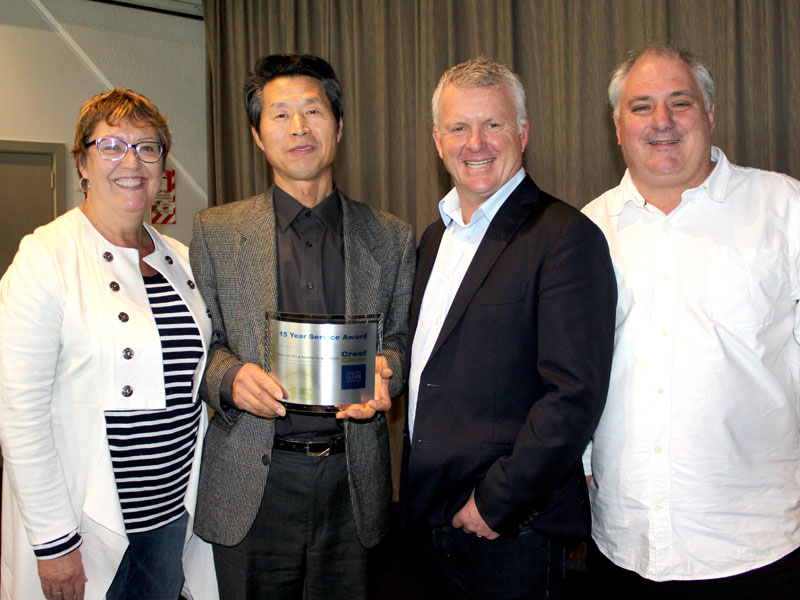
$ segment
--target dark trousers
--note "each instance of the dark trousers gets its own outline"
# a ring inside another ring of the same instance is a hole
[[[565,548],[529,528],[522,531],[516,539],[499,538],[495,540],[487,540],[448,525],[416,536],[415,545],[420,549],[419,566],[426,578],[425,587],[429,599],[468,600],[556,599],[560,597],[564,574]]]
[[[213,545],[215,564],[221,600],[326,600],[339,598],[356,600],[368,597],[367,552],[358,539],[349,492],[346,458],[344,453],[326,457],[310,457],[305,454],[274,450],[267,482],[259,512],[245,539],[234,547]]]
[[[797,600],[800,596],[800,548],[769,565],[740,574],[723,578],[698,580],[654,582],[616,565],[603,555],[595,545],[590,544],[588,566],[595,589],[599,596],[608,596],[620,600],[782,600]]]

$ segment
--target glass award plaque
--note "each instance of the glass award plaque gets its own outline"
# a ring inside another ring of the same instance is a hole
[[[362,403],[374,398],[375,358],[381,352],[382,314],[344,315],[316,315],[268,311],[266,315],[266,339],[269,344],[269,364],[264,368],[278,379],[286,390],[288,396],[283,402],[288,410],[303,412],[338,412],[337,406]]]

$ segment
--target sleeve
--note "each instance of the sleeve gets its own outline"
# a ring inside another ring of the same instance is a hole
[[[397,274],[390,308],[384,324],[383,351],[393,375],[390,381],[389,392],[391,397],[395,398],[403,393],[403,381],[407,375],[406,350],[410,301],[415,269],[416,255],[415,234],[413,228],[406,226],[403,230],[401,241],[403,249]]]
[[[515,532],[530,513],[545,507],[555,489],[563,485],[577,466],[602,413],[608,389],[613,348],[616,299],[616,283],[606,241],[599,229],[584,216],[568,220],[552,243],[542,264],[539,276],[537,362],[536,366],[546,394],[534,401],[515,443],[511,455],[500,458],[490,467],[484,480],[475,489],[475,499],[479,512],[490,527],[497,532]]]
[[[244,364],[228,347],[227,335],[217,292],[217,280],[211,255],[208,248],[202,213],[197,213],[194,218],[192,239],[190,244],[189,257],[194,279],[211,314],[212,324],[212,335],[206,368],[200,388],[200,395],[217,413],[230,422],[238,419],[242,411],[232,407],[222,399],[220,394],[226,373],[233,367],[240,367]]]
[[[34,554],[38,560],[45,560],[58,558],[66,555],[81,546],[83,540],[76,530],[58,538],[48,543],[34,545]]]
[[[15,259],[0,282],[0,431],[0,442],[11,491],[17,502],[28,538],[32,545],[46,544],[78,530],[79,520],[71,503],[66,477],[52,431],[52,413],[53,391],[60,348],[65,289],[62,275],[51,254],[39,238],[29,235],[23,239]]]

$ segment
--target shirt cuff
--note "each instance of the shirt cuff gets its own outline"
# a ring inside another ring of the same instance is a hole
[[[219,391],[220,407],[224,410],[238,410],[235,405],[233,398],[232,384],[236,376],[243,365],[234,365],[227,370],[221,382]]]
[[[50,542],[33,546],[34,552],[37,559],[42,560],[53,559],[61,557],[71,552],[79,547],[83,543],[77,529],[68,534]]]
[[[592,468],[591,464],[592,452],[592,441],[590,440],[582,456],[582,462],[584,471],[584,475],[588,477],[592,475]]]

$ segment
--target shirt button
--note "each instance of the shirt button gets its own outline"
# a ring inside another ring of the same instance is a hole
[[[670,228],[672,225],[671,221],[666,221],[664,224],[664,225],[666,228]]]
[[[111,281],[109,285],[109,286],[112,291],[117,292],[120,290],[120,285],[115,281]]]
[[[207,308],[206,309],[206,314],[208,318],[211,318],[212,316],[211,310]]]
[[[660,446],[656,446],[654,449],[655,453],[660,454],[662,453],[662,447]]]
[[[114,258],[112,253],[108,251],[105,251],[102,256],[105,261],[109,262],[113,261],[113,257]]]
[[[311,248],[313,246],[312,242],[308,241],[305,244],[305,245],[307,248]]]
[[[263,454],[261,458],[261,460],[262,464],[266,466],[270,464],[270,456],[267,454]]]
[[[666,336],[667,335],[667,331],[664,329],[663,328],[660,332],[661,337],[662,336]]]
[[[129,318],[128,314],[124,312],[120,312],[118,316],[118,318],[122,323],[128,322]]]
[[[654,511],[658,512],[660,511],[662,507],[658,504],[653,507],[654,509]]]
[[[172,265],[174,261],[173,260],[170,256],[165,256],[165,260],[167,263],[168,264]]]
[[[310,218],[312,216],[312,212],[309,210],[310,211],[306,211],[304,215],[306,218]]]
[[[122,388],[121,393],[123,397],[129,397],[133,394],[133,390],[131,386],[127,385]]]
[[[126,348],[122,351],[122,355],[124,359],[128,360],[132,359],[134,355],[134,351],[130,348]]]
[[[312,290],[314,286],[313,283],[309,282],[306,285],[307,289]]]
[[[663,387],[659,387],[658,390],[657,390],[659,394],[663,394],[664,393],[664,389]]]
[[[190,289],[195,289],[195,283],[191,280],[187,280],[187,284]]]
[[[665,279],[663,280],[668,280],[670,279],[670,275],[668,274],[664,274],[663,278]]]

